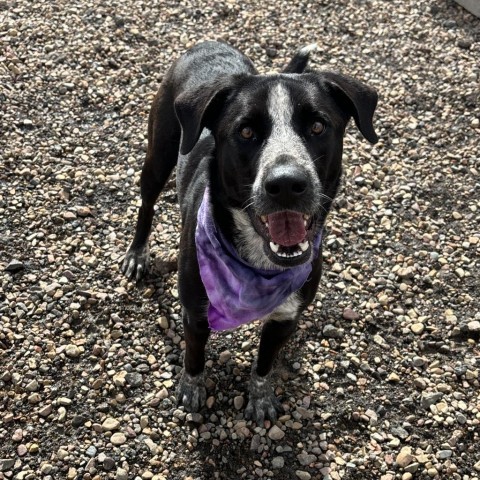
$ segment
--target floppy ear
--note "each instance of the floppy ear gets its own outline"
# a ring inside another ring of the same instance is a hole
[[[214,111],[219,109],[231,87],[233,81],[231,77],[208,85],[203,85],[196,89],[186,91],[182,93],[175,99],[174,106],[176,115],[182,129],[182,138],[181,142],[180,153],[184,155],[188,154],[193,148],[197,142],[204,126],[206,125],[208,117],[212,117]]]
[[[331,72],[323,72],[319,74],[326,82],[333,92],[340,107],[348,114],[353,117],[358,128],[364,137],[370,142],[374,144],[379,140],[373,126],[373,115],[377,104],[378,96],[377,92],[372,88],[359,81],[348,76]]]

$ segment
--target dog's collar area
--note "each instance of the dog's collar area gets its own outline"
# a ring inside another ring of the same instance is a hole
[[[300,289],[307,280],[313,267],[310,261],[290,268],[281,268],[269,270],[260,269],[253,267],[240,257],[233,245],[225,239],[213,220],[208,186],[205,191],[197,217],[197,224],[195,237],[197,256],[201,277],[209,299],[208,320],[210,328],[217,331],[232,329],[268,315],[288,299],[290,294]],[[321,238],[321,232],[314,240],[312,246],[316,257],[318,254]]]

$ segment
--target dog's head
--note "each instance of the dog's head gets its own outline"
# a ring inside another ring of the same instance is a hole
[[[216,166],[214,170],[215,194],[232,213],[243,255],[262,268],[295,266],[310,260],[312,255],[312,242],[321,229],[340,180],[344,130],[351,116],[365,138],[374,144],[377,140],[372,121],[378,95],[373,89],[350,77],[330,72],[317,73],[310,72],[301,74],[258,75],[240,75],[217,80],[209,86],[198,91],[183,93],[175,102],[176,113],[182,128],[181,153],[186,154],[193,149],[203,128],[208,128],[215,138],[216,152]]]

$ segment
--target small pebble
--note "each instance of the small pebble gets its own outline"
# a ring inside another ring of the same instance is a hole
[[[312,478],[311,474],[305,471],[297,470],[295,472],[297,478],[301,480],[309,480]]]
[[[244,397],[242,396],[236,396],[234,399],[234,405],[237,410],[239,410],[243,407],[244,403]]]
[[[102,427],[104,431],[109,431],[116,430],[120,426],[120,422],[116,419],[109,417],[108,417],[102,422]]]
[[[275,469],[279,469],[283,468],[285,463],[285,459],[283,457],[277,456],[279,457],[274,457],[271,462],[272,468]]]
[[[276,441],[280,440],[285,437],[285,432],[283,431],[275,425],[273,426],[272,426],[268,433],[268,437],[273,440]]]
[[[114,445],[118,446],[123,444],[127,441],[126,437],[123,433],[119,432],[115,432],[110,438],[110,442]]]
[[[5,271],[13,273],[17,272],[24,269],[24,265],[21,261],[17,260],[13,259],[15,260],[11,260],[5,268]]]

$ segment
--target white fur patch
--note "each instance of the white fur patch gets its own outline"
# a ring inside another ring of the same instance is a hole
[[[314,191],[320,191],[320,184],[314,163],[311,158],[301,138],[293,128],[292,121],[294,108],[288,90],[280,83],[276,83],[269,93],[267,106],[269,115],[272,122],[272,131],[260,156],[259,166],[253,187],[253,194],[259,195],[261,191],[268,168],[277,161],[280,156],[287,155],[291,157],[292,161],[303,167],[308,173],[311,179],[313,185]]]

